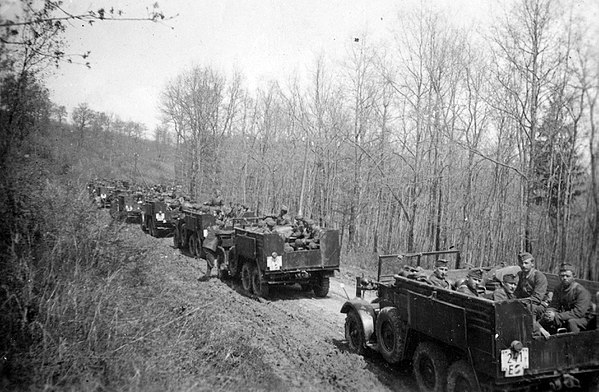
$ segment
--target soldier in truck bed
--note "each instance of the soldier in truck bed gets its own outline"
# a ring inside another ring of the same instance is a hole
[[[570,332],[577,332],[587,329],[588,324],[592,317],[592,310],[591,295],[587,289],[575,281],[575,267],[570,264],[562,264],[559,272],[560,284],[554,291],[553,298],[548,308],[541,319],[540,324],[551,332],[556,332],[558,329],[563,328]]]
[[[458,292],[471,296],[479,297],[480,295],[478,289],[482,282],[483,275],[483,271],[479,268],[475,268],[468,271],[467,277],[466,281],[459,286],[456,290]]]
[[[448,261],[444,259],[439,259],[435,262],[435,266],[432,274],[428,278],[428,282],[434,286],[435,286],[447,289],[451,289],[452,285],[450,281],[447,279],[448,265]]]
[[[532,255],[527,252],[521,252],[518,256],[518,260],[521,270],[518,274],[518,284],[515,293],[516,298],[529,300],[532,304],[532,309],[534,317],[537,319],[542,315],[547,305],[545,298],[547,291],[548,283],[547,279],[543,273],[535,268],[535,261]]]

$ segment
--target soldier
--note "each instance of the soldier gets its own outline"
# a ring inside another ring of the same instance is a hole
[[[451,284],[447,278],[448,268],[448,261],[445,259],[439,259],[435,262],[435,266],[432,274],[428,277],[428,281],[434,286],[435,286],[447,289],[451,289]]]
[[[504,274],[502,280],[502,285],[494,290],[493,295],[493,301],[504,301],[514,299],[516,298],[514,294],[517,286],[517,277],[512,274]]]
[[[459,286],[456,291],[467,295],[471,296],[480,297],[478,289],[482,282],[482,278],[483,272],[481,268],[476,268],[468,271],[467,277],[466,281]]]
[[[289,225],[291,224],[291,220],[288,214],[288,210],[287,206],[283,205],[282,205],[278,216],[277,217],[277,222],[276,220],[277,225]]]
[[[213,196],[210,201],[204,203],[204,205],[212,206],[214,207],[218,207],[223,206],[224,203],[219,189],[215,189],[213,193]]]
[[[561,328],[565,328],[568,332],[579,332],[587,329],[588,323],[592,316],[592,310],[591,295],[587,289],[575,281],[575,267],[570,264],[562,264],[559,271],[560,283],[558,287],[554,290],[553,298],[547,310],[541,319],[541,325],[551,331],[556,331]]]
[[[548,284],[547,279],[543,273],[535,268],[535,261],[532,255],[527,252],[521,252],[518,256],[518,260],[521,270],[518,274],[518,282],[515,294],[516,298],[521,299],[529,299],[532,304],[533,315],[538,319],[543,313],[547,305],[545,298],[547,291]]]

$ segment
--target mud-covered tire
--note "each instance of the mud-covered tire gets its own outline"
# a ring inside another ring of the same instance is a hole
[[[255,294],[263,298],[267,298],[269,294],[269,287],[267,283],[263,281],[260,272],[258,268],[254,267],[252,271],[252,289]]]
[[[316,281],[313,286],[314,293],[316,297],[318,297],[322,298],[327,296],[329,291],[330,285],[330,280],[328,276],[324,276],[320,275],[316,280]]]
[[[176,249],[179,249],[181,246],[181,236],[180,231],[178,226],[175,226],[174,230],[173,231],[173,244]]]
[[[455,362],[449,367],[447,378],[447,392],[479,392],[475,375],[471,365],[466,361],[462,359]]]
[[[244,263],[241,270],[241,280],[244,291],[250,294],[252,293],[252,281],[253,269],[255,268],[251,262],[244,262]]]
[[[430,342],[422,342],[417,347],[414,354],[412,363],[413,367],[414,376],[418,385],[420,392],[444,392],[447,381],[448,361],[445,353],[437,344]]]
[[[353,352],[360,355],[364,355],[366,351],[366,344],[363,325],[358,313],[354,310],[350,310],[346,315],[345,324],[345,338],[347,342],[349,349]]]
[[[235,278],[239,276],[241,271],[241,261],[239,257],[237,255],[234,248],[229,249],[229,257],[228,266],[229,276],[233,278]]]
[[[398,363],[403,358],[405,323],[401,320],[397,308],[393,307],[384,307],[379,313],[376,322],[375,328],[379,351],[385,360],[392,364]]]
[[[197,255],[197,246],[196,241],[197,243],[197,237],[193,233],[189,236],[188,245],[188,250],[190,254],[192,257],[196,257]]]

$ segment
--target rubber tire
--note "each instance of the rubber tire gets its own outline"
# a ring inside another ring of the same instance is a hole
[[[241,271],[241,280],[243,289],[249,294],[253,293],[252,287],[252,283],[253,269],[255,268],[251,262],[250,262],[245,261],[243,265]]]
[[[267,283],[263,281],[260,273],[259,269],[255,267],[252,271],[252,288],[254,293],[259,296],[265,298],[269,297],[269,287]]]
[[[330,285],[330,280],[328,276],[325,276],[319,275],[316,282],[313,286],[314,293],[316,297],[318,297],[322,298],[326,297],[329,291]]]
[[[157,237],[157,235],[155,225],[153,220],[151,220],[150,223],[149,228],[149,232],[152,237]]]
[[[229,251],[229,261],[228,266],[229,276],[235,278],[239,276],[241,271],[240,259],[237,255],[233,247]]]
[[[224,253],[225,251],[222,247],[218,247],[216,252],[215,263],[216,268],[217,276],[218,279],[223,280],[227,279],[229,276],[228,267],[229,266],[225,264],[226,257]]]
[[[414,375],[420,392],[444,392],[447,381],[448,361],[446,356],[442,349],[437,344],[430,342],[422,342],[417,347],[414,354],[412,363]]]
[[[181,246],[181,237],[179,227],[180,226],[176,225],[173,232],[173,244],[176,249],[179,249]]]
[[[345,324],[345,338],[348,344],[350,351],[360,355],[364,355],[366,351],[366,344],[363,325],[358,313],[354,310],[350,310],[346,315]]]
[[[379,351],[383,357],[388,363],[395,364],[403,359],[405,323],[400,318],[398,309],[394,307],[385,307],[380,311],[376,320],[376,324],[375,328]]]
[[[188,246],[188,250],[192,257],[197,257],[197,247],[196,243],[197,239],[194,233],[192,233],[189,237]]]
[[[447,379],[447,392],[478,392],[477,380],[471,365],[466,361],[462,359],[455,362],[449,367]]]

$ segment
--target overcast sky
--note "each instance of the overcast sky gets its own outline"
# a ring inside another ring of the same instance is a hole
[[[389,37],[398,12],[403,12],[419,2],[410,0],[163,0],[158,3],[166,15],[179,15],[164,24],[145,22],[101,22],[92,26],[73,23],[67,34],[71,53],[82,53],[90,49],[92,68],[65,64],[48,81],[53,101],[66,107],[69,112],[80,103],[87,102],[92,110],[117,114],[121,119],[142,122],[152,131],[160,121],[158,106],[159,95],[167,82],[178,74],[194,65],[211,66],[227,75],[235,68],[245,75],[250,89],[273,78],[284,82],[293,73],[303,74],[314,65],[314,58],[321,53],[333,61],[343,58],[354,37],[360,37],[366,30],[371,41]],[[75,13],[93,10],[112,4],[125,11],[126,16],[145,15],[145,5],[152,5],[151,1],[138,0],[128,1],[64,0],[65,8]],[[460,21],[479,20],[489,15],[489,2],[478,0],[439,1],[435,7],[443,7],[449,3]]]

